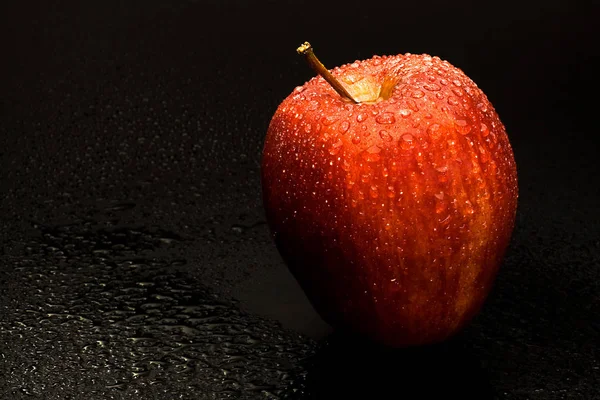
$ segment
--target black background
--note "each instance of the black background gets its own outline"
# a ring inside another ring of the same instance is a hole
[[[0,397],[57,399],[150,398],[326,398],[427,398],[432,395],[512,399],[600,399],[600,248],[597,138],[597,8],[590,3],[561,1],[483,2],[478,1],[372,2],[111,1],[97,2],[61,1],[3,2],[0,8],[0,118]],[[506,126],[518,166],[520,194],[517,222],[512,242],[493,291],[482,312],[462,334],[441,346],[389,352],[331,332],[318,318],[287,271],[268,236],[260,196],[259,163],[266,128],[278,102],[313,75],[294,49],[307,39],[329,68],[376,54],[427,53],[440,56],[464,70],[487,94]]]

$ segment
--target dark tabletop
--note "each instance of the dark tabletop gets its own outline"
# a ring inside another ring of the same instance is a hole
[[[0,398],[81,399],[335,399],[355,394],[365,399],[401,398],[590,399],[600,398],[600,211],[596,63],[598,46],[593,37],[598,11],[590,2],[397,2],[392,5],[374,2],[214,1],[4,1],[0,12]],[[506,257],[486,306],[464,332],[444,344],[411,350],[386,351],[334,332],[320,320],[285,267],[268,234],[260,196],[259,164],[266,128],[278,102],[313,75],[294,49],[305,40],[311,41],[323,62],[330,67],[379,54],[426,53],[441,56],[464,70],[486,92],[506,126],[518,166],[520,194],[516,228]]]

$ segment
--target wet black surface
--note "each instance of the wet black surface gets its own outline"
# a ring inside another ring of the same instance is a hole
[[[22,3],[6,2],[0,14],[3,73],[0,82],[0,398],[86,399],[348,398],[350,393],[380,399],[386,390],[403,399],[414,389],[420,399],[435,395],[507,399],[600,399],[600,250],[598,164],[595,144],[593,75],[596,60],[591,19],[597,10],[581,2],[488,5],[439,3],[397,5],[398,25],[381,24],[382,9],[349,3],[316,12],[308,5],[272,3],[154,1],[80,3],[74,1]],[[507,126],[518,164],[521,195],[514,238],[492,294],[482,312],[464,333],[448,343],[428,348],[389,352],[332,332],[316,315],[282,263],[268,235],[260,199],[259,165],[262,142],[269,119],[280,100],[312,74],[293,51],[303,40],[310,40],[328,66],[378,54],[412,51],[438,54],[463,68],[486,91]],[[582,101],[589,92],[593,101]]]

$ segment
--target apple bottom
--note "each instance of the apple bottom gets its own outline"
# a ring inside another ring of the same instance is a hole
[[[418,259],[407,258],[403,264],[385,268],[382,260],[390,258],[381,249],[369,259],[356,257],[354,253],[365,249],[354,249],[350,246],[326,247],[322,244],[332,242],[332,238],[318,235],[306,235],[299,239],[298,232],[291,224],[274,234],[275,243],[283,259],[318,314],[337,331],[347,332],[387,347],[400,348],[438,343],[447,340],[462,330],[481,309],[490,290],[507,246],[507,241],[490,241],[479,255],[486,262],[476,261],[477,255],[471,253],[467,256],[459,252],[448,255],[448,259],[441,261],[458,269],[469,264],[475,278],[470,285],[459,284],[466,272],[451,273],[438,265],[420,265]],[[406,271],[401,283],[391,276],[397,276],[400,267]]]

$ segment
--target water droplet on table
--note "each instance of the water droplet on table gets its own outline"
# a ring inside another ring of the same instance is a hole
[[[240,225],[233,225],[231,229],[236,233],[240,234],[244,232],[244,227]]]

